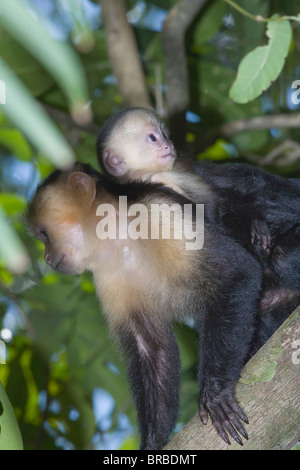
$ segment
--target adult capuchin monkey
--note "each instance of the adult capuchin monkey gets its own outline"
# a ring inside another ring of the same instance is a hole
[[[165,127],[156,113],[150,109],[134,107],[125,109],[109,119],[101,129],[97,142],[98,160],[103,171],[121,182],[141,180],[161,182],[194,201],[208,203],[208,217],[213,219],[221,231],[235,239],[259,260],[264,269],[264,287],[260,305],[260,324],[258,330],[257,349],[265,341],[300,303],[300,186],[293,180],[273,175],[262,170],[243,164],[230,164],[216,165],[185,160],[180,155],[176,160],[176,152]]]
[[[229,237],[218,233],[218,228],[211,223],[203,223],[199,206],[164,185],[144,182],[133,182],[129,184],[117,184],[84,164],[77,164],[68,171],[55,171],[39,187],[28,209],[28,223],[31,233],[45,244],[45,261],[55,269],[64,273],[75,274],[88,270],[92,272],[96,289],[112,333],[118,340],[127,358],[132,392],[137,407],[142,449],[160,449],[164,447],[175,424],[179,402],[180,370],[178,349],[172,330],[172,322],[193,318],[200,334],[199,395],[199,411],[202,422],[206,424],[209,416],[221,437],[229,444],[231,437],[241,444],[247,435],[242,422],[247,423],[247,417],[237,403],[234,396],[235,385],[250,348],[254,332],[261,281],[261,267],[251,254]],[[200,242],[193,246],[194,241],[204,240],[204,247]]]

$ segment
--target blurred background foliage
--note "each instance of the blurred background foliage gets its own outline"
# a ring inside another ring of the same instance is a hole
[[[54,272],[43,262],[43,245],[27,235],[24,218],[27,202],[39,182],[57,166],[64,166],[74,159],[89,163],[96,167],[95,143],[97,132],[108,117],[122,109],[123,99],[119,92],[108,54],[100,2],[88,0],[14,0],[6,3],[11,7],[0,7],[0,72],[2,105],[0,111],[0,347],[0,379],[14,408],[26,449],[125,449],[138,448],[135,412],[126,377],[126,369],[110,336],[95,295],[91,277],[87,274],[70,277]],[[279,78],[261,96],[246,104],[235,104],[228,95],[241,59],[254,48],[266,43],[265,24],[254,22],[221,0],[216,0],[204,9],[188,31],[186,41],[189,75],[190,106],[186,113],[186,146],[195,156],[220,161],[244,161],[259,165],[268,154],[267,168],[282,174],[296,176],[300,175],[299,128],[273,127],[233,134],[227,138],[217,132],[223,124],[239,119],[246,120],[254,116],[297,113],[299,106],[291,101],[291,83],[300,77],[300,29],[297,22],[292,22],[293,34],[287,58]],[[145,82],[153,103],[157,87],[164,98],[166,94],[162,24],[176,0],[129,0],[128,5],[128,20],[134,31],[145,76]],[[197,410],[197,386],[196,382],[197,336],[187,323],[174,328],[181,349],[182,371],[181,409],[178,421],[178,430]],[[271,0],[247,2],[243,0],[238,3],[253,13],[270,17],[274,13],[296,16],[300,11],[300,1]]]

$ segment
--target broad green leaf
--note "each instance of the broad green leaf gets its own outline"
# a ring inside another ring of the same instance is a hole
[[[3,84],[5,82],[5,102],[0,102],[0,107],[8,118],[25,134],[40,151],[41,153],[45,154],[52,160],[54,164],[60,167],[64,167],[70,165],[74,160],[73,151],[44,111],[30,95],[24,86],[19,80],[11,71],[4,62],[0,60],[0,76]]]
[[[0,450],[23,450],[23,444],[21,434],[14,413],[12,406],[9,400],[1,382],[0,383]]]
[[[87,85],[80,62],[73,50],[67,43],[60,42],[52,38],[38,21],[32,16],[28,12],[23,2],[19,0],[11,0],[8,2],[1,2],[0,25],[4,28],[12,35],[41,62],[57,81],[69,100],[74,118],[79,121],[85,122],[90,119],[90,111],[87,105],[88,99]]]
[[[273,20],[268,23],[267,28],[267,35],[269,39],[268,45],[258,47],[244,57],[239,66],[237,77],[230,90],[229,94],[233,101],[240,103],[246,103],[257,97],[270,86],[273,81],[276,80],[283,67],[285,59],[288,53],[292,37],[292,29],[289,21],[281,21]]]

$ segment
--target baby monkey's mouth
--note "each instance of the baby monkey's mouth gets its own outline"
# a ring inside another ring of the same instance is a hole
[[[176,156],[176,152],[173,150],[170,151],[164,154],[160,155],[159,160],[164,160],[162,161],[169,160],[174,160]]]

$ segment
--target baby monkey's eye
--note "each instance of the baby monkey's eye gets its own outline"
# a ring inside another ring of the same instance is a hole
[[[154,142],[158,140],[157,139],[154,134],[150,134],[148,137],[150,138],[148,139]]]

